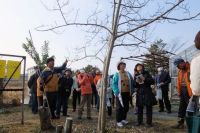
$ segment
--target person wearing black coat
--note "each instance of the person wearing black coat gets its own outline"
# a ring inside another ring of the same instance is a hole
[[[34,69],[35,73],[29,78],[28,82],[28,86],[30,89],[31,97],[30,95],[31,104],[32,112],[33,114],[37,114],[38,110],[37,94],[37,80],[40,74],[40,70],[39,67],[35,66]]]
[[[137,122],[138,120],[137,126],[141,126],[139,125],[143,124],[143,109],[145,105],[146,107],[146,119],[147,127],[152,127],[152,113],[153,107],[151,106],[155,105],[155,97],[152,91],[151,85],[155,84],[154,83],[154,80],[151,75],[150,75],[148,71],[145,71],[144,66],[141,64],[137,64],[135,67],[135,76],[134,74],[135,87],[137,88],[136,95],[136,105],[138,108],[138,115]]]
[[[165,106],[167,110],[167,113],[171,113],[171,105],[170,103],[168,94],[169,90],[169,83],[171,82],[171,78],[169,74],[169,72],[163,70],[163,67],[159,67],[158,70],[158,85],[162,92],[162,100],[159,100],[159,105],[160,109],[159,112],[164,112],[164,104],[165,102]],[[163,101],[164,99],[164,103]]]
[[[59,79],[58,84],[58,89],[57,100],[56,111],[56,115],[59,119],[60,116],[61,108],[62,107],[63,116],[67,116],[68,100],[71,93],[71,89],[73,84],[73,78],[71,77],[71,73],[72,73],[70,69],[66,69],[64,72],[64,75]]]

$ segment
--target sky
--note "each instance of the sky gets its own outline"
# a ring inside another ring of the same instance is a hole
[[[51,8],[55,7],[56,3],[55,0],[0,0],[0,53],[7,54],[23,55],[27,56],[27,68],[35,65],[34,61],[30,58],[28,54],[23,50],[22,45],[23,42],[26,42],[26,37],[30,37],[28,31],[30,30],[32,35],[34,44],[37,50],[41,52],[41,45],[47,39],[50,43],[50,55],[55,55],[56,59],[56,65],[61,65],[66,58],[73,59],[74,57],[74,49],[81,46],[87,42],[86,38],[87,34],[82,28],[78,27],[69,27],[58,30],[62,33],[57,34],[50,32],[40,32],[35,30],[37,26],[46,25],[53,25],[57,20],[58,24],[62,24],[63,20],[59,12],[55,12],[49,11],[43,6],[42,2],[46,4],[47,7]],[[181,43],[186,43],[179,51],[183,50],[188,47],[194,44],[193,42],[195,34],[200,30],[200,21],[188,21],[186,22],[179,22],[175,24],[163,23],[152,25],[151,32],[149,37],[152,42],[156,40],[161,38],[167,43],[173,43],[176,39]],[[75,18],[73,13],[78,8],[80,13],[78,16],[78,20],[83,21],[96,7],[96,0],[71,0],[69,4],[71,5],[66,9],[69,16],[67,17],[69,20]],[[122,56],[129,56],[136,51],[128,51],[123,48],[118,48],[114,50],[109,73],[114,73],[116,70],[116,65],[119,60]],[[79,69],[89,64],[95,65],[101,69],[103,65],[100,61],[88,59],[81,61],[75,63],[70,66],[73,69]],[[111,8],[110,3],[107,2],[107,0],[99,0],[99,8],[105,12],[109,12]],[[199,0],[188,0],[189,6],[192,12],[196,12],[199,8],[200,2]],[[128,71],[133,72],[134,66],[137,62],[130,61],[126,61]],[[92,53],[94,50],[89,48],[88,53]],[[7,58],[10,59],[18,60],[20,59],[14,58]],[[177,16],[181,16],[181,14],[176,14]]]

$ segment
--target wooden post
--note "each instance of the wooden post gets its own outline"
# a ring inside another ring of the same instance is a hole
[[[21,124],[24,124],[24,98],[25,84],[25,78],[26,74],[25,76],[26,68],[26,57],[23,58],[24,62],[24,67],[23,72],[24,70],[23,75],[23,85],[22,98],[22,106],[21,104],[22,108],[22,117]]]
[[[0,91],[0,106],[4,105],[3,104],[3,91]],[[3,89],[3,78],[0,78],[0,89]]]
[[[56,125],[56,133],[62,133],[63,127],[62,125],[58,125],[57,127]]]
[[[67,117],[66,120],[64,127],[64,133],[72,133],[72,123],[73,121],[71,117]]]

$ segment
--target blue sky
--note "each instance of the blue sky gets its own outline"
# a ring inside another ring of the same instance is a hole
[[[0,53],[12,54],[25,55],[27,56],[27,68],[35,65],[33,61],[24,51],[21,46],[23,42],[25,42],[25,38],[29,37],[28,30],[31,30],[35,46],[40,52],[40,47],[44,40],[49,40],[50,44],[50,55],[56,55],[56,64],[58,65],[62,63],[67,56],[71,59],[74,58],[74,49],[83,45],[86,41],[86,34],[82,28],[71,27],[65,28],[62,34],[56,34],[52,32],[39,32],[34,29],[41,25],[51,25],[56,21],[60,23],[63,21],[59,13],[60,12],[51,12],[46,10],[42,4],[40,0],[0,0]],[[182,49],[188,47],[193,44],[194,37],[196,33],[200,30],[200,21],[189,21],[185,22],[181,22],[174,24],[164,23],[152,25],[150,37],[150,42],[161,38],[167,43],[173,43],[173,40],[178,40],[182,43],[185,42],[186,44]],[[85,20],[90,13],[95,9],[96,5],[96,0],[70,0],[70,6],[65,10],[74,12],[78,8],[80,13],[78,17],[79,20]],[[128,51],[122,48],[118,48],[114,50],[114,51],[110,69],[110,73],[116,72],[116,64],[120,57],[125,56],[129,56],[136,51]],[[87,59],[87,60],[82,61],[74,63],[71,67],[74,69],[80,68],[89,64],[95,65],[102,68],[102,64],[96,60]],[[189,6],[192,12],[196,12],[199,8],[200,2],[199,0],[188,0],[185,2],[189,2]],[[107,0],[99,0],[99,8],[105,12],[111,11],[109,3],[107,5]],[[135,62],[127,61],[127,69],[131,72],[133,72]],[[50,7],[54,7],[55,3],[55,0],[43,0],[44,3],[48,3],[47,6]],[[75,15],[71,14],[68,16],[69,20]],[[95,49],[89,49],[88,53],[92,53]],[[177,14],[181,16],[181,14]]]

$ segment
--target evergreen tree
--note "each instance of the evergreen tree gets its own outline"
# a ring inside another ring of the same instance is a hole
[[[42,69],[45,67],[46,61],[49,56],[49,43],[48,41],[44,41],[44,43],[41,48],[41,57],[40,55],[36,49],[31,39],[27,38],[26,39],[27,42],[22,44],[22,46],[24,49],[30,56],[34,61],[36,64],[37,65]]]
[[[166,50],[165,49],[167,45],[167,44],[163,42],[164,41],[160,39],[160,40],[157,41],[152,44],[148,50],[148,52],[149,53],[145,54],[145,58],[143,62],[145,66],[146,70],[147,70],[154,75],[156,74],[157,68],[157,67],[161,66],[165,68],[165,69],[169,69],[169,56],[170,56]]]

